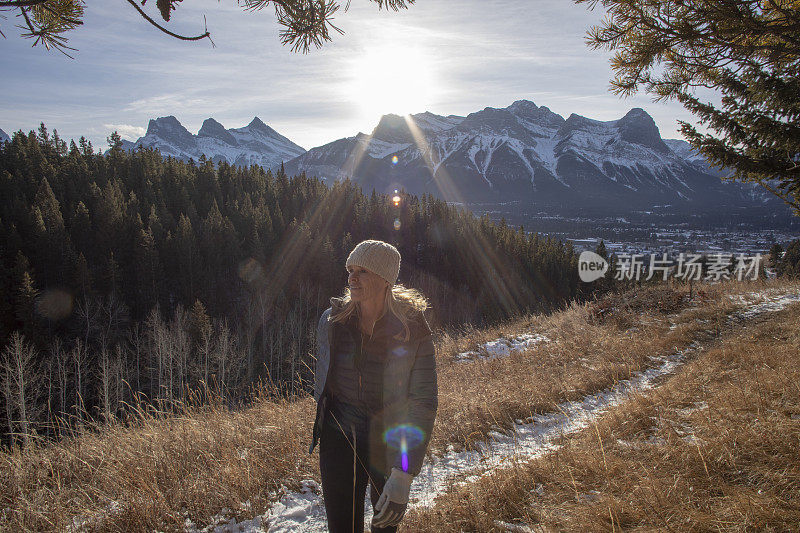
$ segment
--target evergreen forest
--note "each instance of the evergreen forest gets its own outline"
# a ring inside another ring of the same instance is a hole
[[[34,435],[54,437],[83,429],[89,421],[119,419],[133,403],[165,407],[214,391],[235,405],[246,400],[253,385],[267,381],[290,394],[306,390],[311,373],[315,326],[330,297],[342,294],[346,283],[345,259],[356,243],[371,237],[396,244],[403,257],[399,282],[422,291],[432,303],[428,318],[434,328],[493,323],[526,311],[547,311],[582,295],[577,273],[577,256],[569,244],[488,220],[429,196],[419,198],[400,192],[393,197],[364,192],[349,180],[327,186],[319,180],[256,167],[242,168],[205,160],[182,162],[149,150],[123,151],[119,137],[113,134],[106,154],[94,149],[84,138],[68,143],[42,125],[37,132],[18,132],[0,148],[0,387],[5,406],[0,415],[7,442],[25,442]]]

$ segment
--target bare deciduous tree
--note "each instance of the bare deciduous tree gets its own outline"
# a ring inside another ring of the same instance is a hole
[[[132,383],[135,387],[135,391],[139,392],[143,391],[141,380],[142,376],[142,356],[145,349],[146,340],[142,329],[142,324],[137,322],[129,329],[128,340],[131,352],[133,356],[131,372],[132,374]]]
[[[83,431],[83,419],[85,411],[84,396],[85,398],[84,389],[85,384],[84,381],[88,359],[88,355],[86,345],[82,343],[80,339],[76,339],[75,344],[70,352],[70,357],[74,374],[75,400],[74,406],[77,424],[79,431]]]
[[[168,388],[167,381],[168,381],[169,351],[166,341],[165,327],[161,319],[161,315],[158,307],[154,307],[149,314],[145,322],[145,334],[149,364],[151,372],[151,397],[156,398],[162,398]]]
[[[244,355],[238,348],[236,341],[229,328],[225,320],[218,323],[217,331],[212,358],[216,372],[218,385],[222,391],[238,385],[238,379],[243,361]]]
[[[92,297],[88,297],[79,300],[74,309],[74,314],[80,327],[80,332],[83,339],[83,346],[89,346],[90,340],[95,337],[99,330],[100,326],[100,304],[98,300]]]
[[[23,335],[18,332],[14,332],[0,359],[0,374],[2,378],[5,395],[7,413],[11,413],[9,426],[13,443],[17,434],[21,436],[23,445],[28,446],[40,411],[39,388],[42,376],[33,346],[27,343]],[[15,426],[20,429],[15,432]]]
[[[99,375],[100,395],[99,393],[100,405],[103,414],[103,418],[106,423],[110,422],[112,409],[111,402],[112,375],[111,362],[111,358],[107,344],[103,342],[100,349],[99,367],[98,371]]]
[[[99,397],[103,418],[107,423],[113,420],[123,398],[125,375],[125,350],[121,344],[116,344],[112,351],[104,342],[101,346],[98,372],[100,392]]]
[[[168,331],[169,333],[169,344],[171,355],[172,368],[171,372],[173,389],[172,393],[173,397],[177,391],[177,398],[184,399],[188,392],[189,372],[189,360],[191,349],[191,340],[188,331],[188,315],[182,306],[178,305]]]
[[[114,345],[124,333],[129,319],[129,312],[127,307],[115,292],[111,292],[99,305],[99,316],[102,329],[102,335],[105,340]]]
[[[53,378],[55,381],[55,385],[57,397],[57,404],[58,412],[56,416],[63,416],[67,411],[67,396],[69,384],[70,366],[68,354],[65,351],[62,341],[58,337],[54,337],[50,349],[50,359],[54,367]]]

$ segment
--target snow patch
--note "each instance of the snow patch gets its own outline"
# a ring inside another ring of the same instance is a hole
[[[515,524],[499,520],[495,520],[494,523],[495,526],[501,528],[505,531],[513,533],[532,533],[535,531],[528,526],[523,524]]]
[[[442,116],[427,112],[412,115],[413,121],[419,129],[427,133],[436,133],[450,129],[459,124],[463,121],[465,117],[452,115],[448,116]]]
[[[313,532],[326,530],[326,515],[324,505],[321,496],[321,486],[313,480],[303,480],[300,494],[286,491],[282,499],[272,507],[266,515],[268,531],[276,533],[291,532]]]
[[[398,152],[411,146],[411,143],[392,143],[373,138],[371,138],[366,141],[366,153],[372,157],[378,159],[382,159],[387,156]]]
[[[456,361],[462,362],[471,361],[477,359],[491,359],[508,356],[512,354],[526,350],[544,342],[551,342],[549,338],[543,335],[526,333],[509,338],[499,338],[488,342],[478,347],[477,351],[470,351],[458,353],[455,357]]]
[[[738,301],[747,301],[753,298],[764,300],[760,303],[752,304],[745,309],[735,314],[735,317],[742,319],[748,319],[767,312],[772,312],[781,310],[793,303],[800,302],[800,293],[794,294],[786,294],[781,296],[756,293],[738,297]]]
[[[101,526],[105,520],[119,514],[123,511],[123,506],[118,502],[113,500],[108,502],[104,509],[94,514],[82,515],[73,517],[69,526],[65,530],[70,533],[84,531]]]
[[[565,186],[570,187],[570,185],[557,173],[556,169],[558,161],[558,157],[556,154],[556,146],[560,140],[553,137],[543,139],[537,139],[536,144],[533,149],[539,159],[545,167],[549,170],[553,177]]]

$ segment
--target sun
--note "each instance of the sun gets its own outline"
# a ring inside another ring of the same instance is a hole
[[[433,65],[427,53],[420,47],[403,43],[377,45],[368,49],[353,61],[351,76],[352,82],[348,88],[349,97],[360,111],[362,117],[374,120],[384,114],[392,113],[402,115],[421,112],[428,109],[437,90],[436,78]]]

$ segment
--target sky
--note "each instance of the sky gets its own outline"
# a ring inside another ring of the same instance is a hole
[[[610,54],[585,46],[586,29],[602,20],[604,13],[566,0],[463,0],[457,3],[443,0],[419,0],[406,11],[381,10],[369,0],[351,0],[349,10],[340,9],[333,22],[346,33],[305,55],[280,44],[278,26],[271,8],[246,13],[234,0],[194,0],[181,4],[166,27],[180,34],[199,34],[207,26],[214,42],[178,42],[146,23],[125,0],[89,1],[83,26],[69,34],[74,60],[21,38],[13,15],[1,20],[0,55],[0,128],[7,132],[35,130],[41,121],[67,139],[84,136],[102,148],[112,130],[133,141],[145,133],[149,119],[173,114],[191,132],[196,134],[205,119],[211,116],[228,128],[245,126],[255,116],[306,149],[361,132],[370,133],[382,114],[430,111],[442,115],[464,115],[489,107],[505,107],[522,98],[567,117],[573,113],[599,120],[617,120],[633,107],[643,107],[655,120],[664,138],[679,138],[677,119],[692,121],[691,115],[676,103],[656,103],[644,93],[623,99],[609,92]],[[157,18],[154,0],[145,7]]]

